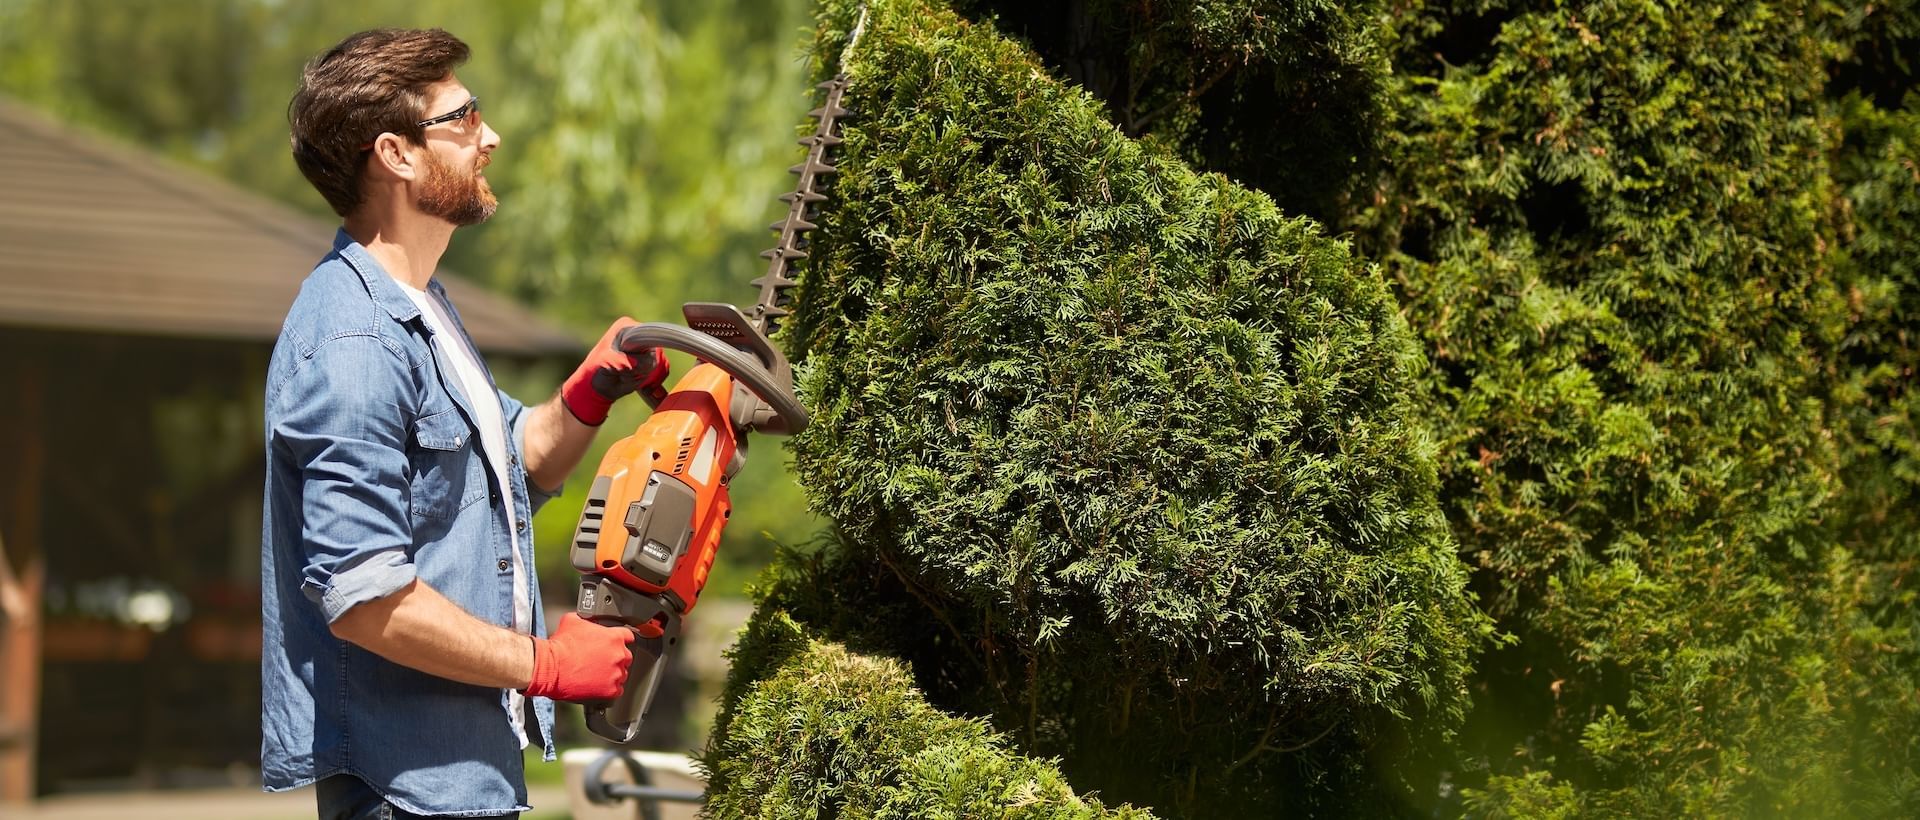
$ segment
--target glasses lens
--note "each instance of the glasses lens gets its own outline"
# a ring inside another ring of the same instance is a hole
[[[481,119],[481,110],[479,100],[477,96],[470,99],[467,109],[463,118],[464,125],[469,128],[477,127]]]

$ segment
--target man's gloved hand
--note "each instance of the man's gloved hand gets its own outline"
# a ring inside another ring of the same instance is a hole
[[[568,613],[562,617],[549,639],[534,638],[534,661],[531,684],[524,690],[527,695],[572,702],[613,700],[621,693],[627,679],[632,657],[629,647],[635,636],[633,630],[623,627],[605,627],[585,620],[576,613]]]
[[[579,367],[563,384],[560,393],[563,404],[581,422],[593,426],[603,424],[613,401],[639,390],[655,405],[666,396],[663,384],[670,370],[664,351],[656,347],[633,355],[614,348],[615,341],[621,330],[639,324],[629,317],[620,317],[606,332]]]

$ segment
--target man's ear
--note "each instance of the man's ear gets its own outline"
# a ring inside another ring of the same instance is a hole
[[[374,141],[367,169],[375,179],[383,178],[402,181],[411,181],[416,178],[420,165],[413,146],[400,136],[389,132],[383,132]]]

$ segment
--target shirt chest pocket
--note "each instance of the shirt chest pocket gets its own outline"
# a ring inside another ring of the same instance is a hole
[[[462,509],[487,497],[486,477],[479,467],[480,456],[474,445],[471,429],[455,407],[422,417],[414,423],[414,435],[408,454],[413,473],[410,494],[412,515],[418,518],[451,519]]]

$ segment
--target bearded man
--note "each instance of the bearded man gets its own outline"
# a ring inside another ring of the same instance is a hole
[[[355,34],[309,63],[290,107],[293,155],[302,172],[344,221],[330,250],[304,282],[272,353],[265,402],[267,472],[263,543],[263,779],[270,792],[315,784],[320,817],[513,816],[528,809],[521,750],[536,739],[552,761],[553,700],[604,700],[621,691],[630,661],[630,630],[597,626],[569,613],[549,637],[541,613],[529,521],[581,458],[612,402],[639,389],[656,395],[668,369],[658,349],[637,357],[611,349],[612,337],[632,320],[620,318],[553,398],[529,408],[497,389],[434,272],[455,228],[485,221],[498,204],[483,174],[501,142],[481,116],[479,101],[452,72],[468,58],[468,46],[444,31],[380,30]]]

